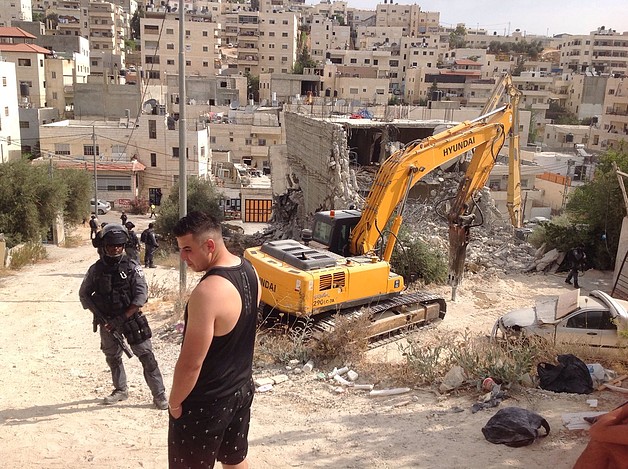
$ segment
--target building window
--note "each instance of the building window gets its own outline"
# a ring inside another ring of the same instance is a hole
[[[151,167],[156,167],[157,165],[157,154],[155,153],[150,153],[150,163]]]
[[[210,136],[210,142],[211,144],[215,144],[216,142],[216,137],[214,136]]]
[[[94,156],[94,146],[92,145],[83,145],[84,149],[83,154],[86,156]],[[99,145],[96,145],[96,156],[100,155],[99,150]]]
[[[245,138],[245,145],[249,146],[252,145],[252,138]]]
[[[286,50],[288,49],[288,45],[284,44],[282,45],[282,49]]]
[[[98,189],[104,191],[131,191],[131,176],[102,176],[98,175]]]
[[[275,36],[275,32],[269,32],[269,37],[273,37]]]
[[[174,43],[168,43],[166,46],[167,49],[170,50],[174,50],[175,48],[175,47]],[[148,59],[148,57],[145,58]]]
[[[56,72],[54,71],[51,72],[51,77],[52,79],[56,79]]]
[[[207,61],[203,61],[203,67],[208,67],[208,63]]]
[[[55,155],[70,155],[70,144],[55,144]]]
[[[175,158],[179,158],[179,147],[172,147],[172,157]]]
[[[31,59],[19,59],[18,57],[18,66],[31,66]]]
[[[7,116],[9,116],[9,108],[7,105],[4,109],[5,116],[9,117]]]
[[[287,32],[283,32],[282,35],[282,37],[286,38],[288,37],[288,33]]]
[[[19,121],[19,124],[20,128],[30,128],[30,123],[27,121]]]
[[[167,59],[167,65],[175,65],[175,63],[174,59]]]
[[[7,79],[6,77],[2,77],[2,83],[3,87],[6,87],[7,85]]]
[[[149,127],[149,139],[155,139],[157,138],[156,125],[156,120],[150,120],[148,121]]]
[[[265,146],[266,144],[266,139],[261,138],[259,139],[258,140],[258,146]]]
[[[160,79],[160,72],[158,71],[150,70],[149,69],[148,74],[149,79]]]
[[[208,31],[202,31],[202,36],[204,37],[208,37]]]
[[[166,30],[166,34],[174,34],[174,29],[172,28],[167,28]]]
[[[191,66],[192,64],[192,62],[188,60],[186,60],[186,66]]]
[[[208,46],[203,46],[202,50],[204,51],[202,52],[208,52],[209,49]]]

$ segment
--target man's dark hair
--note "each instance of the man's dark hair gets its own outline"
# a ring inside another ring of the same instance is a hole
[[[148,228],[151,229],[154,227],[154,223],[149,223]]]
[[[221,233],[221,226],[217,219],[211,215],[204,212],[194,211],[189,213],[178,221],[173,228],[173,232],[176,237],[185,236],[183,235],[191,234],[195,237],[200,234],[207,233]]]

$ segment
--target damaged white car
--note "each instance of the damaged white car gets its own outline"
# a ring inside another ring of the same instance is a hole
[[[589,296],[581,296],[578,288],[555,297],[538,298],[534,307],[519,309],[510,312],[498,319],[493,328],[491,335],[492,339],[523,336],[541,336],[553,343],[563,343],[580,344],[601,347],[628,347],[628,301],[616,299],[598,289],[590,292]]]

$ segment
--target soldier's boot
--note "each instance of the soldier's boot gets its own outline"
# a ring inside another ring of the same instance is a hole
[[[107,405],[111,405],[124,400],[128,399],[128,391],[126,390],[115,389],[111,394],[103,399],[103,404]]]

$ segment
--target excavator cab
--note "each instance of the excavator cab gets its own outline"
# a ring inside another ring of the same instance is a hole
[[[329,251],[342,256],[346,256],[350,255],[348,248],[349,244],[349,239],[352,231],[360,219],[362,213],[358,210],[333,210],[329,211],[323,211],[315,213],[312,234],[312,241]]]

